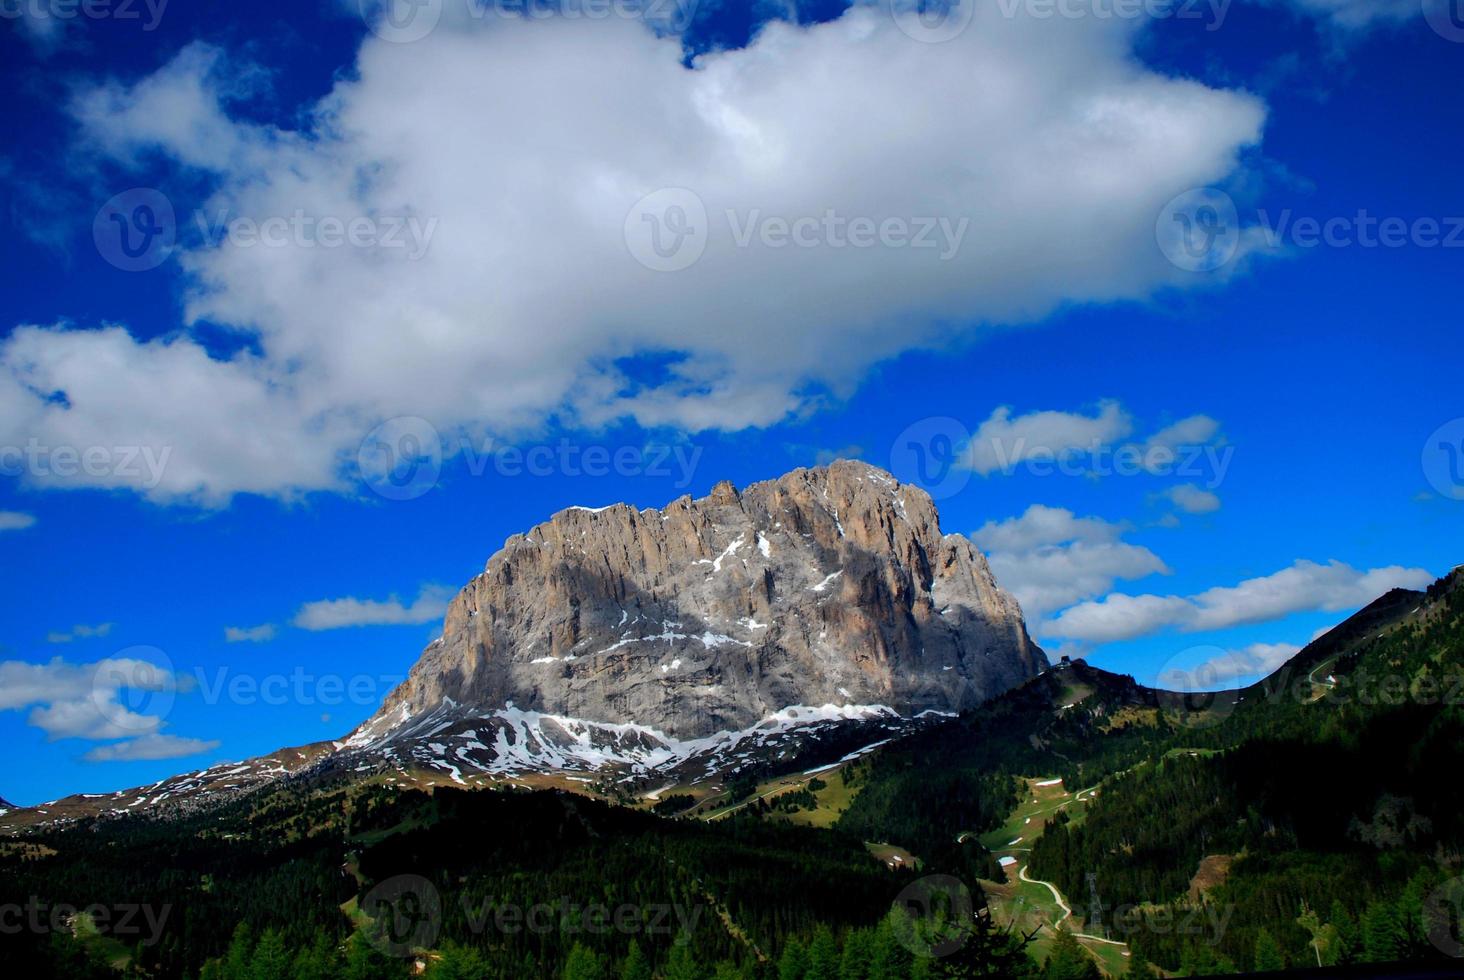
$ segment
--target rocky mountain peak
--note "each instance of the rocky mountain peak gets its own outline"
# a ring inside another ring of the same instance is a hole
[[[450,604],[442,633],[359,735],[385,732],[446,704],[480,712],[506,708],[611,724],[636,724],[682,739],[747,728],[790,706],[884,706],[902,714],[968,709],[1045,668],[1046,658],[1027,636],[1017,603],[997,586],[983,557],[964,536],[943,534],[930,496],[865,463],[842,461],[738,489],[724,480],[704,498],[681,497],[662,508],[569,508],[507,542]]]

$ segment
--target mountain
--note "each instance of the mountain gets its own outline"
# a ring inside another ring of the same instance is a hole
[[[124,812],[176,814],[251,792],[282,778],[364,778],[374,773],[428,786],[440,780],[471,787],[571,780],[611,795],[839,761],[968,709],[1040,673],[1048,660],[1028,636],[1017,601],[998,587],[984,558],[964,536],[943,533],[930,496],[865,463],[838,462],[738,489],[723,481],[705,498],[682,497],[663,508],[569,508],[507,542],[451,602],[441,633],[371,719],[341,741],[288,749],[108,795],[75,796],[6,816],[0,828]]]
[[[983,557],[964,536],[943,534],[930,496],[863,462],[837,462],[738,490],[724,481],[703,499],[680,498],[663,508],[570,508],[508,542],[450,604],[442,632],[376,715],[345,740],[345,750],[399,764],[411,760],[428,765],[445,754],[447,770],[585,769],[620,764],[643,771],[675,767],[813,724],[903,718],[968,710],[1040,672],[1047,658],[1029,638],[1017,602],[998,587]]]
[[[224,762],[202,770],[175,775],[149,785],[100,794],[76,794],[34,806],[10,809],[0,803],[0,834],[40,826],[63,825],[98,816],[120,817],[130,815],[180,817],[210,809],[232,799],[245,796],[294,776],[312,773],[338,749],[339,742],[321,742],[286,749],[240,762]]]

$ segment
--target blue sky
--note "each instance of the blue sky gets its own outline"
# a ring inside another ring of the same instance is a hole
[[[740,485],[837,456],[859,456],[933,490],[947,530],[974,535],[1044,646],[1139,676],[1202,683],[1261,672],[1387,587],[1421,585],[1460,562],[1461,487],[1444,445],[1462,447],[1456,288],[1463,246],[1461,36],[1438,6],[1305,1],[1186,6],[1186,16],[1100,17],[1111,5],[997,3],[970,19],[913,21],[884,7],[697,5],[684,32],[660,5],[647,17],[515,19],[447,0],[431,33],[394,37],[377,12],[322,2],[162,8],[152,16],[58,19],[54,3],[9,8],[0,29],[7,137],[0,159],[6,255],[0,275],[0,550],[8,574],[0,618],[0,731],[15,750],[0,775],[0,795],[20,804],[144,783],[178,771],[343,734],[368,715],[435,633],[444,602],[508,537],[570,504],[658,504],[729,478]],[[383,482],[407,437],[439,448],[416,483]],[[358,241],[331,245],[323,219],[358,220]],[[858,218],[883,230],[865,247],[849,243]],[[605,457],[605,475],[586,474],[586,451]],[[514,449],[544,464],[520,473]]]

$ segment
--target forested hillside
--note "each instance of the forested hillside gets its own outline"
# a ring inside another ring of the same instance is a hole
[[[1345,649],[1310,655],[1265,684],[1248,689],[1233,714],[1218,725],[1178,737],[1170,751],[1110,780],[1080,826],[1059,815],[1036,843],[1031,858],[1031,872],[1076,895],[1089,895],[1092,881],[1115,926],[1156,963],[1167,967],[1260,969],[1278,962],[1300,966],[1441,956],[1427,933],[1443,908],[1430,908],[1429,897],[1458,875],[1464,847],[1464,689],[1464,598],[1457,576],[1435,587],[1422,611]],[[1155,917],[1180,915],[1199,904],[1222,910],[1229,923],[1219,939],[1150,927]],[[1228,871],[1201,894],[1192,882],[1204,858],[1221,855]],[[1310,668],[1324,666],[1315,685]]]
[[[896,898],[917,876],[891,871],[870,859],[858,837],[772,824],[750,816],[715,823],[671,820],[562,793],[475,792],[440,789],[432,794],[381,787],[344,786],[326,790],[298,788],[191,819],[169,822],[123,819],[27,837],[29,848],[0,850],[5,902],[51,910],[89,905],[146,909],[157,930],[98,931],[70,916],[57,928],[0,936],[0,967],[8,977],[115,977],[114,967],[136,976],[261,980],[290,977],[405,978],[418,960],[429,978],[794,976],[903,980],[960,968],[1017,976],[1032,968],[1018,941],[975,920],[981,892],[972,892],[962,915],[939,920],[935,938],[921,938],[925,919],[899,913]],[[916,954],[951,934],[961,937],[961,954],[936,961]]]

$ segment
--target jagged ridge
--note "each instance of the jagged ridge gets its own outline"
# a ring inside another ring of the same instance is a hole
[[[662,509],[639,510],[622,504],[596,510],[570,508],[507,543],[449,605],[442,637],[429,646],[407,679],[355,737],[378,738],[449,700],[476,710],[517,709],[604,723],[645,725],[682,740],[742,730],[791,705],[885,705],[906,716],[925,710],[966,710],[1040,672],[1047,660],[1028,637],[1017,602],[997,586],[982,555],[961,535],[943,535],[930,496],[863,462],[840,462],[738,490],[724,481],[705,499],[680,498]]]

